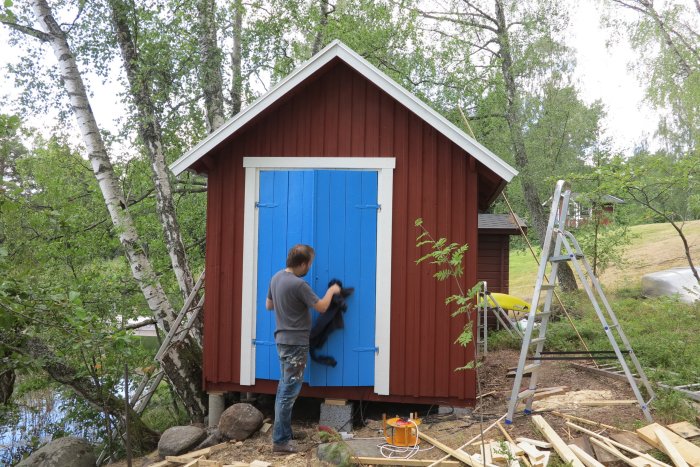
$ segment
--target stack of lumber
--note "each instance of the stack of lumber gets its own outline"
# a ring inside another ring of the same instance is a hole
[[[584,435],[567,443],[542,416],[534,415],[531,420],[545,440],[518,437],[514,440],[500,423],[504,416],[485,429],[483,433],[457,448],[449,447],[437,439],[419,431],[419,437],[444,452],[446,456],[435,460],[363,458],[354,458],[354,462],[366,465],[436,466],[454,466],[459,461],[473,467],[546,467],[553,450],[566,463],[574,467],[601,467],[610,462],[622,462],[633,467],[700,467],[700,447],[690,442],[687,438],[700,437],[700,428],[686,422],[663,426],[655,423],[639,429],[635,433],[583,418],[553,412],[556,416],[565,417],[569,440],[574,431]],[[656,448],[667,455],[672,463],[662,462],[646,452]],[[493,428],[498,428],[505,439],[488,439],[483,436]],[[572,421],[594,426],[599,432],[577,425]],[[600,433],[609,432],[609,437]],[[467,450],[476,452],[470,454]]]
[[[166,456],[164,460],[150,465],[149,467],[270,467],[272,464],[268,462],[257,460],[250,463],[246,462],[211,460],[208,458],[213,454],[226,448],[232,444],[227,442],[177,456]]]

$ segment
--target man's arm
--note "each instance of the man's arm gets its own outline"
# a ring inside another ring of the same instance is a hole
[[[323,298],[316,302],[313,307],[317,312],[321,313],[325,313],[330,305],[333,295],[340,293],[341,289],[337,284],[333,284],[327,291]]]
[[[270,298],[266,298],[266,305],[265,305],[267,310],[272,310],[274,309],[274,305],[272,300]]]

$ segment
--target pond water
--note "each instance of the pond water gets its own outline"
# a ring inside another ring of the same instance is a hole
[[[94,438],[93,430],[77,424],[65,421],[70,402],[65,400],[61,395],[50,390],[30,391],[19,397],[13,398],[13,405],[8,407],[0,405],[0,466],[10,466],[16,464],[27,454],[55,438],[67,435],[75,435],[90,440]]]

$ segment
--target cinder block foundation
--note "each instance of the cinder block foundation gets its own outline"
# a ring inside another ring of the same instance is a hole
[[[328,404],[325,402],[321,404],[319,424],[328,426],[338,431],[344,431],[348,432],[352,431],[353,426],[352,424],[353,406],[352,402],[346,402],[345,405]]]
[[[208,393],[209,408],[208,413],[208,425],[210,428],[217,427],[221,416],[225,408],[224,393]]]
[[[470,416],[473,410],[474,409],[461,407],[443,406],[438,406],[438,414],[453,414],[458,417]]]

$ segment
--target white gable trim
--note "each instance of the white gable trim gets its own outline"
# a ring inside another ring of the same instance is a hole
[[[441,115],[341,42],[337,40],[331,43],[320,52],[295,70],[272,89],[234,117],[188,152],[175,161],[170,168],[176,176],[180,174],[267,108],[333,59],[338,57],[381,89],[417,115],[506,181],[510,182],[517,173],[515,169],[461,130]]]
[[[390,353],[392,229],[393,201],[393,174],[395,166],[395,158],[391,157],[380,158],[342,157],[313,158],[293,157],[244,157],[243,162],[245,173],[243,276],[242,285],[240,385],[255,385],[255,348],[253,344],[256,326],[257,266],[258,212],[255,206],[259,196],[260,170],[330,169],[349,170],[370,170],[378,172],[378,186],[377,201],[381,207],[377,213],[375,331],[375,344],[378,350],[375,354],[374,392],[381,395],[389,395]]]

